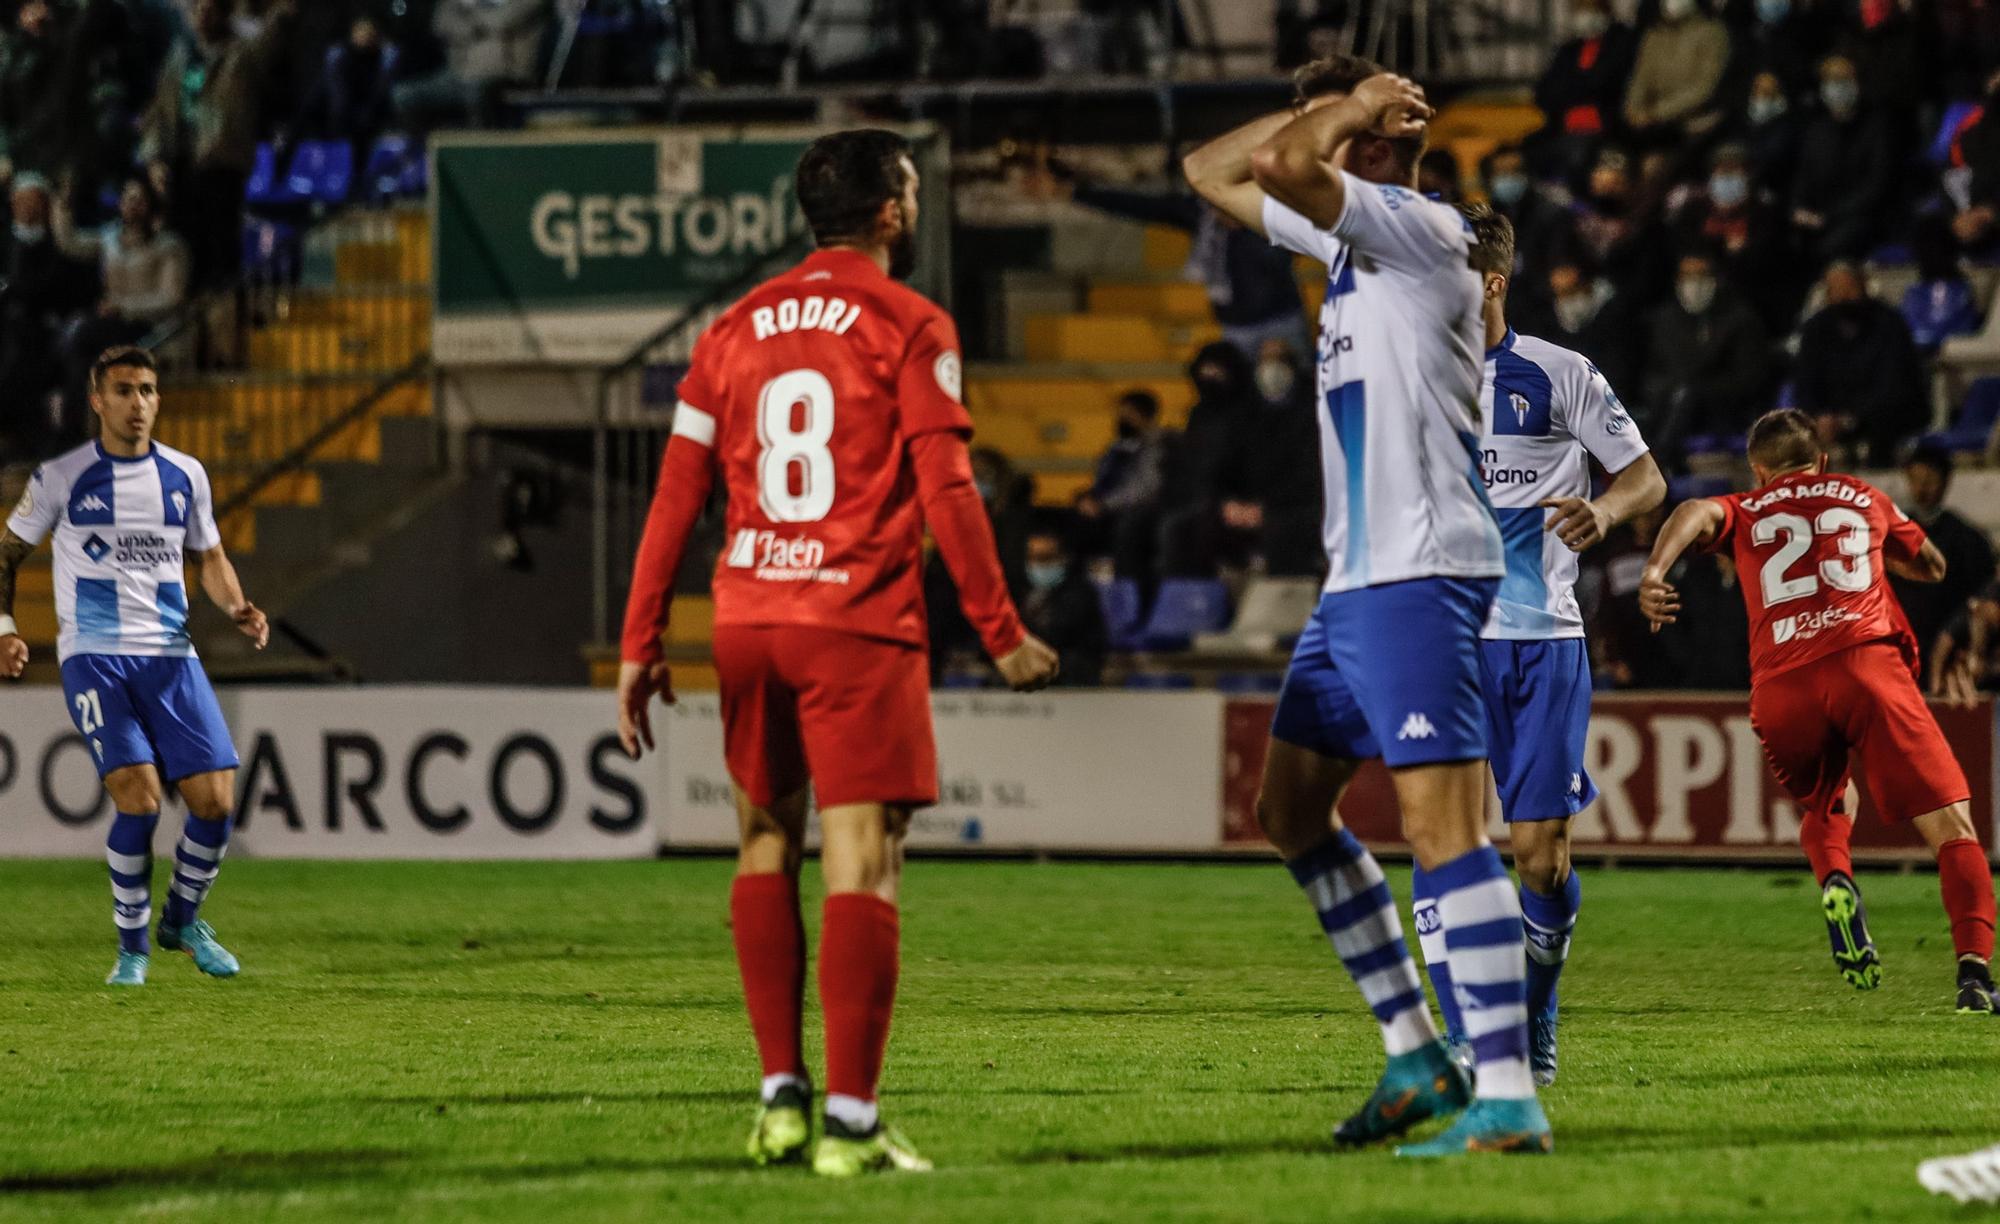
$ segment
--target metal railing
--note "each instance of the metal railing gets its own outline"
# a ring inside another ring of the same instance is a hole
[[[219,516],[241,510],[282,479],[317,457],[369,461],[378,457],[378,438],[363,423],[378,409],[414,413],[427,411],[430,293],[422,214],[403,210],[345,212],[283,244],[259,252],[237,284],[198,297],[175,321],[148,339],[160,363],[165,405],[159,428],[161,440],[200,457],[214,480]]]
[[[688,306],[618,362],[600,369],[596,382],[592,453],[593,623],[598,647],[614,641],[625,590],[629,590],[635,555],[642,536],[672,419],[677,386],[696,339],[715,317],[762,280],[809,249],[803,238],[797,238],[749,265],[737,277]]]

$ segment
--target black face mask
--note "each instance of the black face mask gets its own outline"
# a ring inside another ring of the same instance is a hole
[[[1117,435],[1120,440],[1130,440],[1138,437],[1142,431],[1139,426],[1129,421],[1120,421],[1117,426]]]
[[[914,229],[899,200],[897,207],[902,226],[898,236],[892,241],[889,251],[889,274],[896,280],[907,280],[914,270],[917,260]]]
[[[1214,400],[1225,398],[1229,391],[1229,383],[1226,379],[1216,378],[1196,379],[1196,386],[1199,398],[1205,400]]]

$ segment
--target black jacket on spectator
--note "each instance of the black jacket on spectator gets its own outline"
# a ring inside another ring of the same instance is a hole
[[[1534,88],[1534,101],[1546,116],[1546,127],[1538,135],[1537,144],[1560,137],[1590,137],[1612,134],[1621,128],[1626,87],[1636,58],[1638,39],[1632,27],[1616,23],[1599,39],[1571,39],[1559,47]],[[1548,165],[1545,160],[1536,166],[1537,173],[1563,175],[1576,167]]]
[[[1293,274],[1293,256],[1250,229],[1223,222],[1217,214],[1205,224],[1222,226],[1216,235],[1223,244],[1220,262],[1226,276],[1210,279],[1210,300],[1218,323],[1226,326],[1260,324],[1279,317],[1297,317],[1303,309]],[[1129,219],[1168,225],[1202,237],[1205,215],[1213,212],[1193,196],[1135,192],[1079,185],[1072,196],[1077,203]]]
[[[1845,123],[1821,112],[1805,126],[1790,195],[1791,207],[1823,216],[1825,228],[1802,235],[1808,253],[1821,263],[1836,258],[1865,256],[1882,236],[1886,210],[1895,188],[1901,160],[1889,121],[1878,112],[1867,108]]]
[[[1616,291],[1587,323],[1574,333],[1564,328],[1553,312],[1534,311],[1523,315],[1521,331],[1577,352],[1592,362],[1619,395],[1637,400],[1642,389],[1645,328],[1626,295]]]
[[[1656,451],[1669,455],[1677,453],[1688,436],[1696,434],[1733,434],[1745,432],[1756,416],[1769,407],[1772,377],[1770,345],[1765,330],[1748,304],[1725,283],[1706,312],[1692,316],[1675,300],[1656,308],[1649,323],[1643,394],[1646,435]]]
[[[1767,194],[1789,207],[1796,178],[1798,161],[1809,117],[1795,102],[1790,109],[1761,123],[1752,122],[1745,116],[1733,139],[1745,146],[1750,161],[1753,188],[1758,192]]]
[[[0,39],[0,151],[13,163],[15,171],[35,171],[53,179],[61,173],[71,155],[68,145],[71,132],[66,43],[59,17],[51,17],[50,33],[38,38],[28,38],[17,28],[9,28]]]
[[[1609,279],[1626,298],[1638,302],[1658,301],[1670,291],[1674,256],[1670,233],[1656,210],[1639,203],[1580,201],[1569,209],[1569,225],[1554,245],[1561,258],[1571,259]]]
[[[1663,657],[1668,687],[1697,690],[1740,691],[1750,687],[1748,619],[1734,563],[1719,555],[1694,554],[1681,560],[1670,577],[1680,594],[1682,606],[1677,623],[1657,634],[1652,652]]]
[[[1807,290],[1790,248],[1787,220],[1778,205],[1754,196],[1737,210],[1720,210],[1703,194],[1689,203],[1675,219],[1678,250],[1698,246],[1714,251],[1728,280],[1741,289],[1771,335],[1788,334]]]
[[[1817,64],[1830,50],[1833,34],[1830,17],[1822,8],[1810,8],[1795,3],[1786,17],[1773,25],[1755,19],[1733,32],[1735,59],[1730,71],[1732,110],[1740,111],[1752,81],[1759,73],[1770,72],[1778,78],[1788,98],[1796,105],[1812,97],[1818,87]]]
[[[1797,406],[1809,414],[1853,417],[1857,436],[1870,443],[1872,463],[1891,463],[1897,443],[1922,429],[1930,416],[1921,357],[1899,311],[1873,298],[1827,306],[1809,318],[1803,327],[1793,374]]]
[[[1928,521],[1918,520],[1932,542],[1943,552],[1947,564],[1945,580],[1934,584],[1909,582],[1891,575],[1891,584],[1917,637],[1926,673],[1931,665],[1931,652],[1940,632],[1963,611],[1968,600],[1991,583],[1996,571],[1995,553],[1987,534],[1949,509],[1941,509]]]
[[[1059,687],[1093,687],[1100,684],[1108,645],[1108,632],[1095,585],[1073,564],[1062,583],[1051,589],[1028,589],[1018,599],[1021,615],[1028,630],[1056,651],[1060,660],[1060,672],[1056,683]]]

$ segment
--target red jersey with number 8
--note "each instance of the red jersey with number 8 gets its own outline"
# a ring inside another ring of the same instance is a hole
[[[1927,537],[1883,492],[1848,475],[1799,473],[1783,477],[1757,490],[1713,499],[1725,510],[1725,521],[1710,550],[1732,549],[1750,622],[1752,684],[1861,643],[1888,640],[1914,669],[1917,653],[1915,638],[1886,578],[1884,556],[1913,560]]]
[[[810,625],[916,645],[927,640],[920,574],[923,515],[907,446],[912,439],[938,431],[970,436],[972,421],[961,403],[961,357],[955,325],[943,310],[854,251],[833,248],[814,253],[793,269],[757,287],[711,324],[695,347],[690,369],[680,385],[676,429],[711,447],[728,495],[725,545],[713,581],[717,625]]]

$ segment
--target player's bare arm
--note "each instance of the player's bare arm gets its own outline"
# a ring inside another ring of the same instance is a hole
[[[1918,583],[1933,584],[1941,582],[1946,575],[1947,561],[1939,548],[1927,538],[1915,558],[1903,558],[1885,554],[1884,560],[1886,568],[1895,576]]]
[[[1421,88],[1407,78],[1385,73],[1364,80],[1347,96],[1307,111],[1288,123],[1252,153],[1249,164],[1258,187],[1324,229],[1337,223],[1345,208],[1345,187],[1335,159],[1343,144],[1369,132],[1393,139],[1421,136],[1432,113]]]
[[[219,546],[195,553],[202,588],[213,604],[231,618],[241,633],[253,641],[256,649],[261,650],[268,646],[269,626],[266,615],[244,596],[238,574],[223,547]]]
[[[1195,149],[1182,160],[1182,170],[1194,192],[1239,223],[1256,232],[1264,235],[1263,215],[1264,191],[1256,182],[1251,171],[1251,154],[1293,119],[1293,112],[1279,112],[1251,121]]]
[[[22,676],[29,659],[28,646],[19,633],[13,615],[19,567],[34,551],[35,546],[22,540],[10,530],[0,531],[0,674],[10,679]]]
[[[1610,484],[1600,496],[1594,499],[1571,497],[1545,499],[1537,504],[1552,511],[1545,529],[1554,532],[1571,551],[1580,553],[1602,542],[1613,528],[1660,504],[1667,494],[1667,483],[1652,453],[1647,453],[1616,474]]]
[[[1707,498],[1684,503],[1669,518],[1656,541],[1643,574],[1640,592],[1640,608],[1656,632],[1663,626],[1675,623],[1681,607],[1677,591],[1667,579],[1667,574],[1691,546],[1713,542],[1724,524],[1725,513],[1721,506]]]

